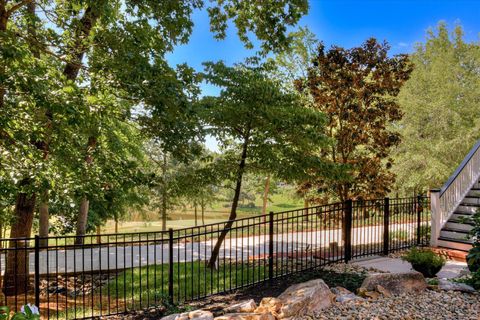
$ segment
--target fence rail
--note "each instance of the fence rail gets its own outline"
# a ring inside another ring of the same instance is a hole
[[[219,223],[162,232],[129,233],[123,234],[87,235],[83,237],[83,244],[76,244],[74,236],[20,239],[0,239],[0,267],[4,295],[0,303],[17,310],[26,302],[40,306],[42,317],[56,319],[88,318],[126,313],[130,311],[154,307],[170,302],[180,303],[238,289],[340,261],[346,261],[365,256],[383,254],[414,246],[428,245],[430,216],[429,199],[423,196],[408,198],[349,201],[240,219],[235,221],[223,243],[216,264],[216,269],[208,268],[206,262],[210,259],[212,250],[225,224]]]

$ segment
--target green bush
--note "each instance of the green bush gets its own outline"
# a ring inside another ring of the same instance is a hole
[[[441,269],[445,264],[447,260],[443,257],[438,255],[430,249],[419,249],[414,247],[410,250],[402,257],[402,261],[403,260],[410,262],[414,270],[421,272],[424,276],[429,278],[435,276]]]
[[[480,271],[480,246],[474,246],[473,248],[469,250],[467,257],[467,261],[468,267],[471,272],[476,272]]]
[[[473,273],[472,272],[471,278],[468,279],[467,283],[469,284],[477,290],[480,290],[480,268],[479,270]]]
[[[0,309],[0,320],[40,320],[40,316],[38,307],[35,306],[30,304],[27,304],[22,307],[20,312],[15,313],[10,319],[10,309],[6,306],[1,306]]]

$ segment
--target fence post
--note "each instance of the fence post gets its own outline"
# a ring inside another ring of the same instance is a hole
[[[389,198],[385,196],[384,203],[384,222],[383,231],[384,229],[383,236],[383,254],[388,256],[389,252],[389,225],[390,211],[390,207]]]
[[[417,203],[416,207],[417,219],[417,246],[419,246],[420,245],[422,240],[421,229],[421,215],[423,211],[422,201],[422,197],[421,195],[417,195]]]
[[[437,247],[438,239],[440,233],[442,214],[440,204],[440,189],[430,189],[431,209],[431,232],[430,245],[433,247]]]
[[[352,219],[353,203],[351,199],[349,199],[345,201],[345,206],[344,229],[345,233],[344,237],[345,241],[344,246],[344,252],[345,250],[344,256],[345,262],[348,263],[352,258],[352,245],[351,241],[352,235]]]
[[[34,286],[35,302],[35,306],[40,307],[40,282],[39,261],[39,251],[40,240],[38,235],[35,235],[34,242]]]
[[[174,267],[173,262],[174,264],[173,253],[173,230],[171,227],[168,231],[169,237],[169,263],[168,284],[168,296],[170,301],[173,305],[174,299],[174,286],[173,288],[174,280]]]
[[[272,280],[274,276],[273,268],[273,264],[274,244],[273,240],[274,236],[274,214],[271,210],[269,213],[269,253],[268,260],[269,266],[268,272],[269,276],[269,280]]]

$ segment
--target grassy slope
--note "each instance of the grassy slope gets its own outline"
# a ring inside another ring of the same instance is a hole
[[[281,193],[275,194],[271,196],[267,211],[272,211],[277,212],[290,210],[303,207],[303,203],[301,199],[294,198],[292,190],[288,189],[284,189]],[[119,223],[119,232],[138,232],[161,231],[161,221],[159,220],[141,221],[127,221]],[[178,210],[172,214],[170,220],[167,221],[167,227],[176,229],[180,228],[191,227],[195,225],[194,214],[192,209],[186,210]],[[217,202],[209,208],[205,215],[205,224],[225,221],[228,217],[230,208],[228,203],[224,202]],[[258,215],[261,213],[261,198],[257,197],[255,204],[255,208],[246,208],[242,207],[238,208],[238,217],[240,218]],[[109,220],[102,230],[105,233],[114,233],[114,222]],[[201,224],[200,213],[199,209],[198,216],[198,223]]]

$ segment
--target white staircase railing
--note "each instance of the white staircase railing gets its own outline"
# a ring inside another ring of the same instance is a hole
[[[475,183],[479,181],[480,175],[480,139],[470,151],[456,170],[442,187],[441,189],[433,189],[430,194],[431,198],[431,245],[436,246],[442,228],[447,221]]]

